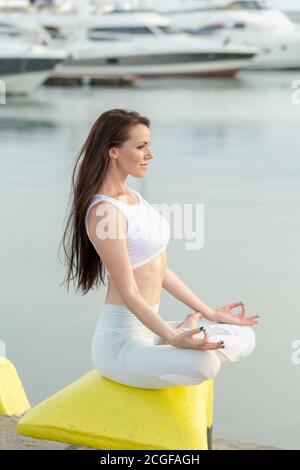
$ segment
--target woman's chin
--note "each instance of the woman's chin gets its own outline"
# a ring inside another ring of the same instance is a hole
[[[143,178],[145,177],[145,172],[143,171],[141,172],[139,172],[135,174],[132,174],[131,176],[142,179]]]

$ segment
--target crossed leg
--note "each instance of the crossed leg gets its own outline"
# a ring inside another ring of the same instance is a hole
[[[198,319],[194,325],[189,327],[184,327],[186,330],[202,326],[208,331],[209,339],[212,342],[224,341],[225,348],[221,350],[215,350],[215,352],[219,358],[222,364],[229,362],[236,362],[248,356],[255,348],[255,333],[252,327],[210,322],[206,320]],[[182,323],[179,321],[167,321],[168,324],[175,328]],[[164,344],[159,336],[154,335],[154,344]],[[203,338],[203,333],[199,332],[195,337]]]

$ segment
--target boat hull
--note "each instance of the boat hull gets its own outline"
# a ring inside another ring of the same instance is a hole
[[[4,83],[5,89],[5,93],[8,95],[25,95],[30,93],[40,86],[48,77],[50,73],[55,67],[60,60],[61,59],[27,58],[23,57],[21,58],[6,58],[0,59],[0,80]]]
[[[158,64],[122,65],[118,64],[112,65],[106,64],[104,60],[94,61],[85,60],[75,61],[70,61],[60,64],[51,74],[51,78],[70,78],[93,79],[105,79],[109,78],[114,79],[122,78],[128,76],[138,79],[172,77],[206,77],[210,76],[223,77],[233,76],[241,70],[248,66],[252,56],[248,56],[237,59],[231,59],[209,60],[201,62],[178,64]]]

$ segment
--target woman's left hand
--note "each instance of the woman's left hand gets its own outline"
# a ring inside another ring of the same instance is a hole
[[[220,307],[215,310],[213,321],[220,323],[225,323],[238,325],[251,326],[258,323],[257,318],[259,318],[259,315],[252,315],[246,318],[246,308],[243,302],[236,302],[230,304],[226,306]],[[231,309],[241,306],[242,310],[240,314],[234,314]]]

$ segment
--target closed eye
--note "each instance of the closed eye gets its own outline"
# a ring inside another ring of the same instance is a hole
[[[140,149],[144,147],[147,143],[145,142],[144,144],[136,148]],[[150,143],[149,141],[148,146]]]

